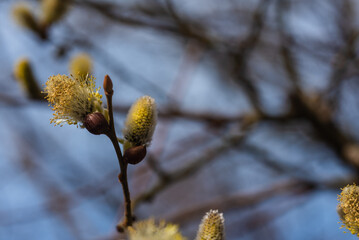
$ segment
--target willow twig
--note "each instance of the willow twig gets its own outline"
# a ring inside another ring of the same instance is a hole
[[[113,89],[112,88],[112,81],[107,74],[104,81],[104,88],[107,101],[109,115],[109,119],[110,131],[106,134],[111,141],[115,149],[119,164],[121,172],[118,177],[123,189],[123,191],[125,202],[125,207],[124,218],[123,222],[117,225],[117,230],[121,233],[124,229],[122,228],[132,225],[132,218],[131,203],[130,194],[128,186],[127,173],[127,163],[124,161],[115,131],[114,124],[112,104]]]

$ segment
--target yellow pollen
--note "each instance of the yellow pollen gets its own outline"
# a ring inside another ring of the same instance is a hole
[[[60,75],[51,76],[46,83],[44,91],[47,95],[46,98],[54,111],[53,117],[49,122],[57,125],[61,125],[65,122],[71,125],[76,125],[82,122],[87,114],[97,111],[96,106],[102,105],[101,96],[98,92],[99,88],[95,89],[95,78],[91,76],[81,77],[76,77],[58,74]]]
[[[346,227],[351,233],[358,236],[359,238],[359,187],[354,184],[352,185],[348,185],[342,189],[342,191],[340,195],[338,195],[338,201],[340,202],[338,205],[338,213],[343,223],[342,227]]]

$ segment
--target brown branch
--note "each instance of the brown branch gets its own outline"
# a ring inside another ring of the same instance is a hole
[[[190,221],[193,216],[203,215],[203,213],[208,211],[208,209],[218,209],[221,211],[227,211],[234,208],[241,208],[250,207],[258,204],[272,197],[276,197],[280,194],[289,193],[302,193],[312,189],[312,186],[309,184],[304,182],[300,182],[293,180],[286,181],[275,184],[262,190],[257,191],[253,193],[239,193],[228,196],[222,196],[204,203],[198,204],[200,205],[190,206],[186,209],[172,216],[168,216],[165,218],[172,222],[180,223],[184,223]]]
[[[195,216],[199,216],[208,211],[208,209],[218,209],[221,211],[228,211],[237,208],[247,208],[261,203],[273,197],[277,197],[281,194],[300,195],[309,193],[316,190],[332,190],[337,191],[342,186],[351,182],[352,179],[336,179],[324,182],[317,182],[294,179],[288,179],[277,183],[255,192],[233,194],[228,196],[221,196],[204,203],[201,203],[197,205],[188,207],[188,208],[172,215],[165,217],[168,221],[179,223],[179,224],[188,222]]]
[[[153,185],[150,189],[142,193],[134,199],[133,204],[133,208],[136,208],[140,203],[152,200],[157,194],[165,189],[174,183],[176,183],[198,172],[204,166],[208,164],[216,159],[222,154],[233,147],[241,143],[254,124],[258,122],[259,118],[254,117],[250,115],[243,120],[240,132],[234,131],[236,133],[231,133],[224,137],[217,145],[213,146],[202,154],[189,163],[188,165],[177,170],[170,172],[166,172],[160,168],[154,168],[157,172],[159,178],[158,182]]]
[[[118,231],[123,232],[126,227],[132,225],[132,214],[130,194],[128,185],[127,174],[127,164],[124,160],[121,151],[116,134],[114,126],[114,122],[112,106],[112,95],[113,97],[112,81],[107,74],[104,81],[104,88],[107,101],[108,108],[110,121],[109,123],[110,127],[110,131],[106,134],[111,141],[115,149],[119,164],[121,172],[119,176],[119,180],[121,183],[123,191],[125,202],[125,210],[124,215],[125,217],[122,223],[117,226]]]

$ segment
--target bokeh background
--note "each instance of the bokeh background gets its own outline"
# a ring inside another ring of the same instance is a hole
[[[209,209],[218,209],[224,213],[227,240],[252,240],[256,239],[287,240],[320,240],[357,239],[349,233],[344,233],[336,212],[337,196],[342,186],[359,180],[359,98],[358,17],[359,1],[355,0],[222,0],[152,0],[132,1],[70,0],[66,13],[40,33],[16,24],[13,9],[20,1],[0,0],[0,239],[70,239],[125,239],[116,232],[115,226],[123,214],[122,190],[117,178],[119,171],[114,149],[107,137],[92,135],[85,130],[71,126],[55,127],[49,123],[52,113],[46,101],[29,97],[14,76],[14,68],[20,59],[27,58],[31,65],[34,77],[41,87],[51,75],[70,73],[69,64],[75,55],[85,53],[91,57],[93,65],[92,73],[97,79],[97,85],[101,86],[104,75],[109,73],[114,83],[115,125],[120,136],[128,108],[140,96],[149,95],[157,100],[159,115],[159,121],[146,159],[138,165],[129,167],[129,183],[132,197],[136,203],[135,212],[137,219],[155,218],[178,224],[183,234],[190,239],[194,238],[201,218]],[[42,16],[41,1],[26,1],[35,16]]]

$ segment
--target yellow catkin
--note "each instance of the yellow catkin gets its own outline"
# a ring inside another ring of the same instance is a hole
[[[31,11],[30,8],[27,4],[23,3],[19,3],[15,5],[14,6],[12,10],[12,15],[14,19],[19,25],[32,31],[37,32],[39,31],[39,27],[37,21],[35,17]]]
[[[71,59],[69,67],[70,71],[71,74],[76,77],[86,77],[86,75],[91,74],[92,70],[92,62],[91,58],[88,54],[82,53],[75,56]]]
[[[148,219],[148,220],[137,222],[131,227],[128,228],[129,238],[129,240],[186,240],[179,232],[178,226],[173,224],[167,224],[163,221],[162,221],[158,224],[155,223],[154,219]]]
[[[136,101],[131,107],[128,114],[125,122],[125,126],[123,132],[124,138],[134,146],[146,145],[147,146],[150,144],[154,130],[155,130],[157,119],[157,115],[156,104],[154,99],[148,96],[143,96]]]
[[[343,224],[342,227],[346,227],[351,233],[358,236],[359,238],[359,187],[354,184],[352,185],[348,185],[342,189],[342,191],[340,195],[338,195],[338,199],[339,203],[337,209],[339,215]]]
[[[51,76],[46,83],[45,91],[43,92],[47,94],[46,98],[54,111],[53,117],[50,122],[56,125],[61,125],[65,122],[69,124],[77,124],[82,123],[86,115],[97,111],[102,112],[103,110],[101,106],[102,102],[101,99],[102,97],[99,93],[99,88],[95,89],[95,78],[88,76],[84,78],[77,78],[72,76],[60,75]]]
[[[195,240],[224,240],[224,221],[223,214],[219,213],[218,214],[218,210],[209,210],[203,218],[198,231],[197,236]]]
[[[50,25],[56,22],[62,18],[64,16],[68,9],[68,4],[67,0],[42,0],[41,2],[42,16],[41,21],[46,25]]]
[[[17,63],[14,68],[14,76],[28,96],[29,97],[33,99],[42,99],[42,94],[37,82],[34,77],[31,66],[28,60],[26,59],[22,59],[17,62]]]

